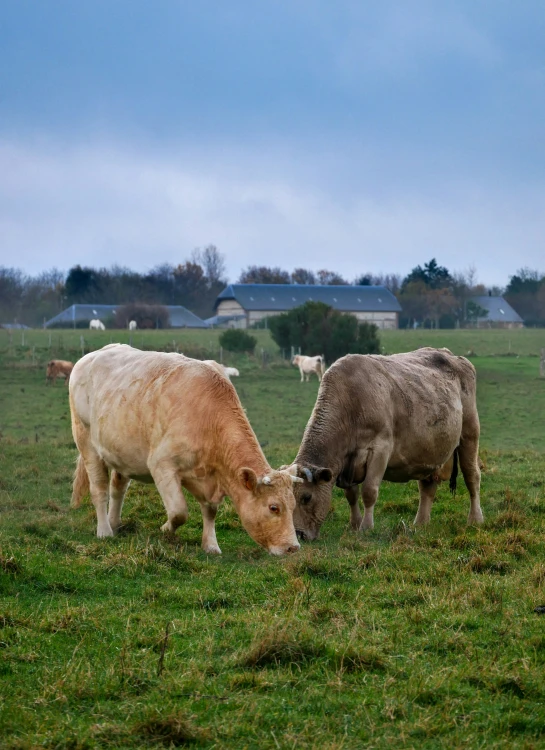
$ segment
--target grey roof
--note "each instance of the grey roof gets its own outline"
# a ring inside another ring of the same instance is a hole
[[[75,304],[61,312],[45,323],[45,327],[55,324],[59,324],[65,323],[69,325],[79,321],[89,321],[93,319],[104,319],[113,316],[117,308],[123,305],[87,304]],[[164,306],[169,311],[171,327],[175,328],[182,327],[208,327],[205,322],[186,308],[182,306]]]
[[[503,297],[483,295],[469,298],[472,301],[488,311],[488,315],[477,320],[484,322],[488,321],[493,322],[516,323],[523,323],[523,319],[516,312]]]
[[[232,284],[225,288],[216,299],[215,308],[224,300],[235,299],[245,310],[274,311],[283,312],[297,307],[308,301],[317,301],[325,303],[342,312],[399,312],[402,308],[393,294],[383,286],[267,284]]]

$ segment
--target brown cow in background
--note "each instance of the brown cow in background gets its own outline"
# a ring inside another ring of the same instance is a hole
[[[46,384],[50,383],[54,384],[57,377],[65,377],[65,384],[68,385],[69,379],[74,365],[71,361],[57,360],[52,360],[47,364],[46,373]]]

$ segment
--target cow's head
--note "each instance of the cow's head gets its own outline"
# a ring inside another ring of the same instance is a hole
[[[295,502],[293,486],[297,479],[288,472],[270,470],[266,475],[258,476],[252,468],[243,468],[238,471],[239,489],[239,513],[243,526],[254,540],[274,555],[280,555],[297,551],[300,547],[295,531],[293,520]]]
[[[332,471],[328,468],[299,464],[293,464],[288,467],[281,467],[300,480],[294,487],[294,493],[296,501],[296,505],[293,515],[294,525],[299,539],[311,541],[318,537],[320,527],[326,518],[331,506],[332,492],[334,480]]]

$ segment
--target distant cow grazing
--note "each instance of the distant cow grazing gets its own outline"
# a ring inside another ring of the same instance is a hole
[[[65,383],[67,386],[74,365],[71,361],[57,360],[52,360],[47,364],[46,373],[46,384],[55,384],[57,377],[62,377],[65,379]]]
[[[135,320],[131,320],[128,325],[129,330],[134,331],[132,330],[137,330],[138,326],[137,327],[137,323]]]
[[[105,329],[105,325],[98,319],[92,319],[89,324],[89,329],[94,330],[100,330],[104,331]]]
[[[355,529],[373,528],[373,511],[382,479],[396,482],[419,481],[420,503],[414,524],[429,523],[431,508],[439,482],[450,477],[451,490],[455,491],[458,460],[470,497],[469,523],[484,521],[480,505],[479,422],[476,404],[476,375],[474,366],[465,358],[453,355],[448,349],[423,348],[416,351],[388,356],[372,355],[348,355],[335,362],[325,374],[295,462],[289,469],[305,480],[294,489],[297,503],[294,520],[299,537],[311,540],[315,538],[329,511],[334,483],[344,489],[351,511],[351,526]],[[365,511],[362,519],[358,502],[359,484]]]
[[[200,503],[203,519],[203,550],[220,554],[215,532],[215,517],[221,500],[229,494],[246,530],[254,540],[275,555],[297,551],[299,547],[293,524],[293,482],[301,482],[289,472],[271,469],[261,449],[232,384],[215,367],[176,353],[142,352],[126,345],[112,344],[81,358],[74,367],[70,383],[70,402],[73,434],[79,453],[73,487],[72,504],[76,507],[89,489],[96,511],[99,537],[112,536],[119,528],[124,495],[131,478],[146,482],[155,482],[169,518],[161,530],[172,533],[188,519],[188,509],[182,488],[186,488]]]
[[[301,374],[301,383],[305,378],[308,383],[311,373],[315,373],[320,382],[325,371],[325,364],[323,355],[313,356],[315,357],[304,356],[299,354],[294,356],[292,360],[292,364],[298,366]]]

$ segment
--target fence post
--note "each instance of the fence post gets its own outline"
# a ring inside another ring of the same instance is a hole
[[[263,347],[261,349],[262,367],[264,370],[265,366],[265,351]]]
[[[219,354],[219,358],[220,364],[223,364],[223,349],[221,345],[220,347]]]
[[[83,335],[80,335],[80,344],[81,348],[82,356],[83,357],[85,353],[84,348],[84,339]]]
[[[25,340],[24,329],[22,332],[22,345],[24,348],[25,344]]]
[[[545,378],[545,348],[542,348],[540,354],[540,376],[541,378]]]
[[[52,341],[52,335],[50,331],[49,333],[49,349],[51,349]]]
[[[33,346],[32,349],[32,361],[33,367],[35,364],[35,346]]]

